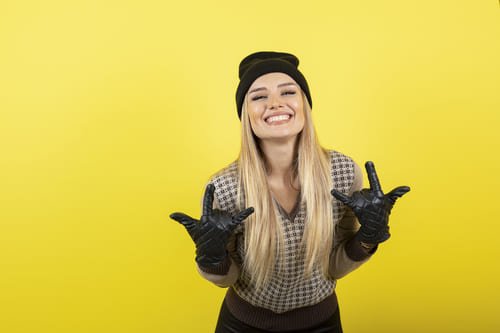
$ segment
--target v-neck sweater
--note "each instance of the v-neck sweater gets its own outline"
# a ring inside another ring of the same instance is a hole
[[[238,319],[247,324],[258,328],[278,331],[294,328],[305,328],[325,320],[335,312],[337,305],[335,290],[337,280],[362,265],[372,254],[362,247],[356,236],[359,225],[352,211],[332,196],[334,224],[334,240],[330,258],[329,273],[326,277],[317,267],[309,279],[303,280],[304,264],[304,250],[301,246],[306,214],[306,203],[300,201],[300,197],[290,214],[274,199],[278,208],[285,246],[284,274],[279,274],[275,268],[269,285],[262,289],[256,289],[250,282],[249,273],[242,269],[244,254],[244,223],[236,228],[228,246],[229,257],[219,267],[208,269],[198,266],[199,273],[208,280],[221,287],[229,287],[225,299],[229,311]],[[348,195],[362,188],[362,176],[361,169],[351,158],[336,151],[329,151],[331,159],[331,173],[334,189]],[[215,185],[215,207],[224,210],[233,215],[237,213],[237,201],[238,171],[236,161],[210,178],[210,183]]]

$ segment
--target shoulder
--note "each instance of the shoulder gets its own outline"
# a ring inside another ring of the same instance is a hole
[[[340,152],[333,150],[327,150],[330,156],[331,174],[334,188],[346,194],[352,191],[353,185],[358,184],[361,179],[362,183],[362,175],[361,170],[358,164],[350,157]]]
[[[330,159],[332,175],[341,174],[345,174],[353,172],[356,164],[352,158],[340,152],[333,150],[328,150],[329,156],[330,154]]]
[[[225,184],[235,182],[239,181],[238,180],[238,165],[236,161],[235,161],[224,168],[220,170],[212,176],[211,175],[210,180],[209,182],[215,185],[220,184]]]
[[[236,200],[238,192],[239,180],[238,166],[237,162],[233,162],[210,177],[209,182],[215,186],[215,195],[217,199],[220,209],[225,210],[231,212],[236,210]]]

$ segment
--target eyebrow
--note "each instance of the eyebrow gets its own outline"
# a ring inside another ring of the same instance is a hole
[[[267,88],[263,87],[258,87],[260,88],[256,88],[252,90],[247,94],[249,94],[259,91],[263,90],[267,90]],[[288,83],[283,83],[278,85],[278,87],[281,87],[291,85],[296,86],[296,84],[292,82],[286,82]]]

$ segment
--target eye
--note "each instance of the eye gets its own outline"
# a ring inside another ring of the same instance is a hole
[[[296,91],[290,90],[286,91],[285,91],[281,94],[284,95],[295,95],[296,93]]]
[[[252,101],[256,101],[267,97],[264,95],[258,95],[251,98]]]

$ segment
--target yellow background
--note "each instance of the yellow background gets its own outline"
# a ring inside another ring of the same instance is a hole
[[[209,176],[236,158],[239,150],[239,124],[234,105],[238,63],[245,55],[258,50],[288,51],[297,55],[312,90],[314,120],[323,145],[352,156],[361,166],[368,160],[374,161],[385,191],[400,185],[411,185],[412,191],[398,201],[391,217],[392,237],[367,264],[337,283],[344,332],[499,332],[500,176],[500,11],[498,1],[457,0],[305,1],[1,1],[0,9],[0,332],[212,332],[224,292],[198,276],[194,261],[194,245],[184,229],[167,216],[175,210],[198,216],[202,187]]]

